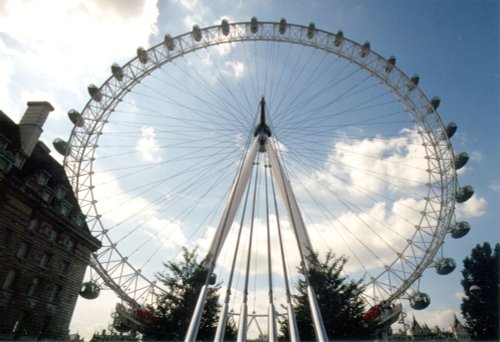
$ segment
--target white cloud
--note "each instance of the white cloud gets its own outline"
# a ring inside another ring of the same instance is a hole
[[[485,214],[487,209],[487,204],[486,199],[478,196],[479,195],[475,195],[466,202],[462,204],[457,204],[456,211],[458,217],[463,218],[479,217]]]
[[[8,60],[15,71],[10,75],[16,76],[17,88],[31,92],[42,84],[54,93],[61,89],[66,92],[65,98],[56,98],[60,102],[67,101],[68,92],[81,99],[87,97],[85,87],[89,84],[103,79],[109,72],[108,68],[114,61],[130,59],[138,45],[147,46],[150,36],[157,33],[156,22],[158,15],[155,0],[148,0],[133,2],[107,1],[64,1],[41,2],[37,1],[8,1],[0,15],[0,36],[6,48],[0,54],[3,60]]]
[[[156,139],[155,127],[150,126],[146,126],[141,128],[141,135],[136,146],[136,150],[140,152],[142,157],[145,161],[159,163],[162,159],[160,155],[158,155],[160,151],[160,146]]]
[[[80,296],[78,298],[72,320],[69,328],[72,333],[78,333],[87,340],[91,340],[93,333],[101,333],[102,330],[107,330],[109,324],[112,320],[111,315],[114,310],[116,303],[120,301],[116,295],[111,290],[104,290],[100,292],[98,299],[88,300]]]
[[[242,77],[244,75],[245,71],[245,64],[239,61],[226,61],[225,64],[225,66],[229,69],[231,74],[236,78],[238,79]]]
[[[482,153],[478,151],[472,151],[470,154],[470,160],[473,161],[478,162],[482,161],[483,157]]]
[[[490,183],[489,188],[496,192],[499,192],[500,190],[500,181],[498,180],[494,180]]]

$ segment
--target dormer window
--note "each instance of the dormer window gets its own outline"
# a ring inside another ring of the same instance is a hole
[[[3,154],[0,154],[0,170],[6,172],[4,173],[9,173],[10,170],[12,166],[12,162]]]
[[[44,170],[38,170],[35,174],[35,179],[38,185],[42,186],[46,186],[51,177],[52,177],[50,173],[49,173]]]
[[[26,158],[22,153],[18,152],[15,155],[14,164],[18,169],[22,169],[25,163],[26,159]]]
[[[8,141],[4,136],[0,134],[0,150],[5,150],[7,147],[9,142]]]
[[[65,197],[69,189],[63,185],[59,184],[55,187],[54,193],[55,191],[55,198],[59,200],[63,200]]]
[[[42,198],[45,202],[49,203],[51,202],[53,197],[53,193],[51,189],[47,187],[43,187],[40,191],[40,194]]]
[[[76,213],[72,218],[73,223],[77,226],[79,227],[83,227],[84,224],[86,219],[86,216],[81,213]]]
[[[68,217],[69,214],[72,207],[72,205],[68,202],[64,200],[62,201],[57,201],[56,206],[57,211],[62,215],[66,217]]]
[[[38,219],[34,218],[32,218],[28,226],[28,229],[34,231],[36,231],[39,225],[39,223]]]

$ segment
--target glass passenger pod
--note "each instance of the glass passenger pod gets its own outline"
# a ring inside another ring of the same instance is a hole
[[[456,154],[454,159],[455,169],[457,170],[462,168],[467,163],[469,159],[469,155],[465,152],[461,152],[463,153]]]
[[[285,34],[287,26],[287,23],[285,18],[281,18],[280,22],[279,23],[279,33],[283,35],[284,34]]]
[[[71,149],[68,143],[65,141],[59,138],[57,138],[53,141],[53,145],[57,152],[63,156],[67,156],[70,155],[71,151]]]
[[[338,30],[335,36],[334,43],[335,46],[337,47],[341,45],[344,39],[343,31],[342,30]]]
[[[427,111],[429,114],[435,111],[439,106],[440,102],[440,98],[436,96],[434,96],[430,101],[429,105],[428,106]]]
[[[451,122],[446,126],[445,130],[447,137],[450,138],[454,135],[457,130],[457,124],[453,122]]]
[[[83,126],[85,122],[83,116],[77,111],[74,109],[70,109],[72,110],[68,111],[68,116],[70,120],[74,125],[78,127],[82,127]]]
[[[455,270],[456,266],[456,262],[451,258],[443,258],[438,260],[437,259],[435,266],[437,274],[441,275],[445,275],[449,274]]]
[[[164,37],[164,44],[168,51],[173,51],[175,48],[175,42],[173,38],[170,34],[166,34]]]
[[[425,293],[421,292],[417,292],[412,295],[411,295],[409,299],[410,303],[410,307],[414,309],[415,310],[422,310],[428,307],[429,306],[431,301],[429,295]]]
[[[418,75],[416,74],[414,74],[410,79],[408,85],[407,84],[408,91],[412,91],[417,87],[419,83],[419,79],[420,79]]]
[[[91,97],[94,101],[99,102],[102,100],[102,94],[99,88],[94,84],[90,84],[88,87],[88,91]]]
[[[112,70],[113,77],[119,81],[122,81],[124,76],[123,68],[116,63],[114,63],[111,67],[111,72]]]
[[[223,35],[226,36],[229,34],[230,30],[230,28],[229,23],[227,19],[223,19],[221,22],[221,27]]]
[[[312,39],[314,37],[316,29],[315,30],[315,25],[314,23],[310,23],[307,29],[307,37],[308,39]]]
[[[256,17],[252,17],[250,23],[250,29],[253,34],[257,33],[258,29],[258,21]]]
[[[390,73],[393,69],[396,63],[396,58],[394,56],[390,56],[387,60],[385,68],[385,71],[388,73]]]
[[[362,45],[360,54],[362,58],[364,58],[369,54],[371,47],[370,48],[370,43],[367,41]]]
[[[99,296],[100,292],[100,289],[98,285],[94,282],[86,282],[84,283],[83,283],[79,294],[84,298],[87,299],[95,299]]]
[[[193,39],[197,42],[199,42],[201,40],[202,36],[200,27],[198,25],[194,25],[192,28],[192,34],[191,32]]]
[[[139,47],[137,50],[137,56],[139,60],[142,64],[146,64],[148,61],[148,56],[146,51],[143,47]]]
[[[459,188],[456,194],[456,199],[457,203],[463,203],[470,199],[473,196],[474,192],[473,188],[470,186],[465,186],[460,188]]]
[[[469,223],[465,221],[455,223],[450,230],[452,238],[456,239],[460,238],[464,236],[470,231],[471,227]]]

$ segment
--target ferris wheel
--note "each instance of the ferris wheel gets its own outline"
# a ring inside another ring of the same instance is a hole
[[[112,74],[101,86],[89,85],[90,99],[82,111],[69,111],[74,127],[68,142],[59,139],[53,144],[65,157],[64,165],[90,229],[103,245],[92,257],[92,279],[83,285],[82,296],[95,299],[100,288],[109,288],[133,308],[145,307],[164,291],[154,274],[163,271],[163,263],[181,257],[183,246],[203,254],[205,267],[232,295],[224,301],[222,318],[238,310],[240,326],[246,327],[248,312],[264,312],[271,322],[281,304],[288,308],[287,315],[294,315],[288,296],[299,276],[297,266],[306,267],[309,252],[326,253],[347,256],[346,277],[363,280],[363,297],[368,307],[384,301],[408,300],[413,309],[427,308],[431,300],[418,281],[427,268],[435,268],[438,274],[452,273],[456,263],[442,253],[446,234],[459,239],[471,228],[466,221],[457,222],[454,212],[456,203],[466,202],[473,194],[471,186],[458,187],[456,171],[467,163],[467,153],[454,154],[450,139],[457,128],[453,123],[445,126],[436,111],[440,98],[429,99],[418,86],[419,76],[408,76],[397,67],[395,57],[384,58],[372,50],[368,42],[361,44],[345,38],[342,32],[332,33],[307,26],[288,24],[284,18],[279,22],[260,22],[254,17],[250,22],[230,23],[224,19],[220,25],[203,28],[195,25],[191,31],[175,37],[166,34],[162,42],[148,49],[137,48],[137,56],[122,66],[112,65]],[[206,289],[212,280],[207,277],[188,335],[194,340]],[[316,335],[322,337],[321,315],[314,311]],[[311,297],[313,311],[316,306],[313,291]]]

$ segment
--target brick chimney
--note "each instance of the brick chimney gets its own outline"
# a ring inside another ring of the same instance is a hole
[[[49,113],[54,110],[53,106],[49,103],[44,101],[27,102],[28,107],[19,124],[21,147],[22,151],[26,156],[30,156],[38,141],[43,131],[42,128],[46,120]]]

